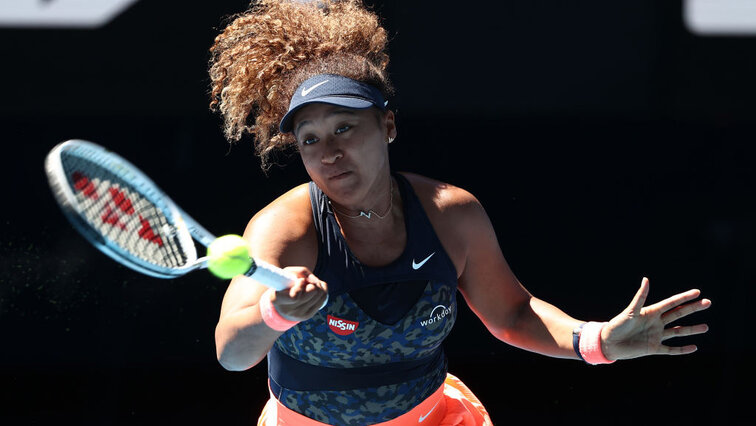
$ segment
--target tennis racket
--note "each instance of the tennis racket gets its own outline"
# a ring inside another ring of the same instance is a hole
[[[118,262],[138,272],[158,278],[176,278],[194,270],[207,268],[207,257],[198,257],[194,239],[206,247],[217,238],[182,210],[141,171],[122,157],[96,144],[81,140],[69,140],[54,147],[46,157],[45,168],[51,189],[65,216],[80,233],[97,248]],[[277,267],[252,258],[252,267],[244,274],[277,291],[288,288],[297,277]]]

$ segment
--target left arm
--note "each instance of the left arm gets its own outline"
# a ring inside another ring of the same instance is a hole
[[[492,225],[482,206],[470,194],[460,193],[464,206],[459,222],[465,241],[464,266],[460,272],[459,289],[468,304],[492,334],[500,340],[517,347],[549,356],[563,358],[577,358],[572,345],[572,330],[582,322],[571,317],[558,308],[534,296],[524,288],[511,270],[502,253]]]
[[[453,208],[448,210],[458,228],[457,241],[461,241],[462,265],[459,269],[459,288],[471,308],[495,337],[509,344],[531,351],[554,357],[577,359],[572,342],[572,330],[583,322],[568,315],[556,307],[530,294],[515,277],[503,256],[492,225],[482,206],[472,195],[460,189],[454,189]],[[610,360],[634,358],[654,354],[687,354],[696,351],[695,345],[676,347],[664,345],[663,341],[670,338],[704,333],[709,329],[706,324],[688,326],[666,327],[671,322],[709,307],[712,301],[706,299],[695,300],[701,295],[699,290],[689,290],[649,306],[644,306],[649,292],[649,281],[644,278],[638,291],[628,307],[613,319],[602,329],[600,344],[604,356]]]

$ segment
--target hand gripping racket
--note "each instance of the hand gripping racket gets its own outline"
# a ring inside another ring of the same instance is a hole
[[[193,239],[207,247],[216,238],[182,210],[141,171],[122,157],[93,143],[81,140],[69,140],[54,147],[45,158],[45,170],[55,198],[67,218],[78,231],[97,248],[118,262],[141,273],[160,278],[176,278],[194,270],[207,267],[207,257],[198,257]],[[288,288],[297,277],[277,267],[252,258],[252,265],[245,275],[278,291]]]

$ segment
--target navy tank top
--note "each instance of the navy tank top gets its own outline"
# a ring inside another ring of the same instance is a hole
[[[276,398],[288,408],[321,422],[333,425],[366,425],[387,421],[406,413],[438,389],[445,381],[447,368],[442,343],[451,331],[456,318],[457,273],[454,266],[441,244],[417,196],[406,178],[399,174],[393,174],[403,201],[407,241],[404,251],[396,260],[383,267],[367,267],[353,255],[348,247],[326,196],[314,183],[310,182],[310,195],[318,241],[318,255],[314,274],[329,284],[329,303],[314,316],[294,326],[277,339],[268,355],[270,387]]]

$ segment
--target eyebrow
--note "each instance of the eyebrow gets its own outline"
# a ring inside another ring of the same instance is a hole
[[[354,109],[343,108],[339,108],[332,111],[327,114],[327,118],[335,115],[343,115],[356,116],[357,114]],[[309,120],[305,120],[298,123],[293,132],[295,136],[299,133],[300,129],[305,125],[312,122]]]

